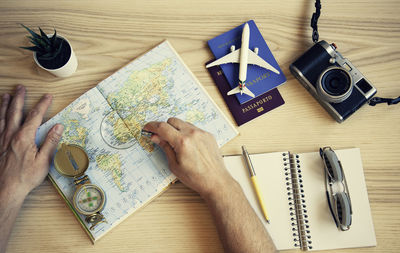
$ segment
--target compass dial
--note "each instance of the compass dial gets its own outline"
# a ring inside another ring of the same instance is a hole
[[[90,184],[86,184],[78,188],[74,195],[73,201],[75,209],[79,212],[85,215],[90,215],[102,210],[104,206],[105,200],[105,195],[101,188],[95,185]]]

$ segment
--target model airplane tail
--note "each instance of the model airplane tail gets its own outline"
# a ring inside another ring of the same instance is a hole
[[[243,94],[243,93],[254,98],[255,96],[248,88],[244,86],[241,89],[241,85],[240,85],[235,88],[231,90],[226,94],[228,95],[232,95],[238,93]]]

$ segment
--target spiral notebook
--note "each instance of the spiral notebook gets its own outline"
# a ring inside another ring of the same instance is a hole
[[[259,206],[252,187],[248,171],[242,156],[227,156],[223,158],[229,172],[240,184],[247,198],[268,231],[278,250],[292,249],[299,248],[303,250],[321,250],[376,246],[376,240],[361,160],[360,150],[356,148],[335,151],[342,164],[348,185],[353,211],[351,228],[347,231],[338,231],[330,211],[326,195],[324,169],[322,160],[318,152],[298,154],[293,154],[286,152],[267,153],[250,155],[259,183],[271,224],[266,223]],[[297,195],[295,191],[303,191],[303,195]]]

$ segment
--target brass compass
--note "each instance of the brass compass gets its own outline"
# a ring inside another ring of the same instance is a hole
[[[84,149],[77,145],[69,144],[68,145],[63,143],[56,153],[54,160],[55,169],[63,176],[73,178],[76,189],[74,193],[72,203],[74,208],[77,212],[86,216],[86,222],[92,224],[90,228],[92,231],[97,224],[107,222],[101,212],[104,208],[106,197],[104,191],[98,186],[91,183],[88,177],[85,173],[89,165],[89,159],[87,154]]]

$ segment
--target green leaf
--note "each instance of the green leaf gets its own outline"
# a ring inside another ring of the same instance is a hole
[[[60,55],[64,41],[62,39],[61,42],[59,46],[55,52],[50,52],[45,54],[41,56],[40,55],[40,59],[47,60],[53,60]]]
[[[20,47],[20,48],[36,52],[40,52],[41,51],[39,47],[35,46],[31,46],[33,47]]]
[[[53,57],[53,54],[51,52],[47,52],[49,53],[46,53],[40,56],[42,58],[48,58]]]
[[[53,53],[52,52],[48,52],[48,53],[41,55],[44,57],[49,57],[53,56]]]
[[[54,29],[54,33],[51,39],[51,43],[53,46],[56,40],[57,34],[56,33],[56,29]]]
[[[39,27],[40,32],[41,34],[41,38],[48,44],[50,44],[50,41],[46,33]]]
[[[57,56],[58,55],[53,55],[49,53],[49,57],[48,55],[47,57],[48,54],[46,54],[40,57],[40,59],[47,60],[54,60]]]
[[[43,60],[49,61],[50,60],[54,59],[54,57],[45,57],[41,56],[39,57],[38,58],[38,59]]]
[[[54,48],[49,45],[48,45],[43,49],[47,52],[50,52],[54,51]]]
[[[42,38],[34,38],[33,40],[35,41],[31,43],[35,43],[33,44],[38,45],[44,48],[45,47],[48,45]]]
[[[25,28],[34,38],[40,38],[40,34],[39,36],[38,34],[34,32],[30,29],[24,25],[22,23],[21,26]]]
[[[65,40],[61,40],[61,42],[55,54],[55,56],[58,56],[60,53],[61,52],[64,41]]]
[[[34,38],[29,36],[29,39],[31,43],[39,46],[40,45],[42,44],[40,43],[39,43],[38,39]]]
[[[32,38],[31,40],[30,38],[30,42],[36,46],[41,47],[40,43],[38,43]]]

